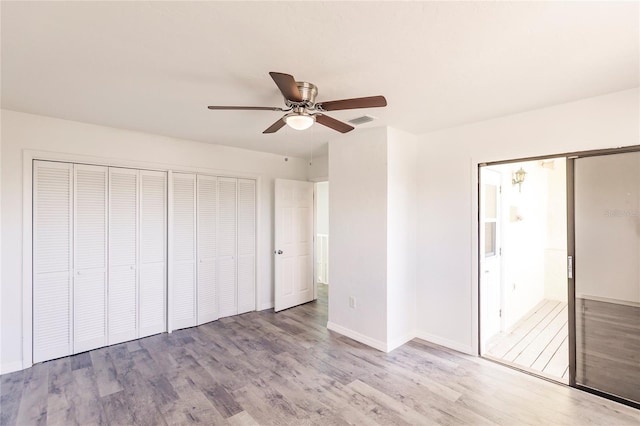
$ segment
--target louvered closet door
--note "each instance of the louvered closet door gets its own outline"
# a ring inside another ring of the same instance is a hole
[[[139,264],[139,337],[144,337],[166,331],[166,224],[167,174],[162,172],[140,170],[140,241]]]
[[[216,276],[216,230],[217,208],[217,178],[198,174],[197,179],[197,244],[198,248],[197,281],[197,323],[201,324],[218,319],[218,308]]]
[[[74,354],[106,345],[107,341],[106,329],[107,309],[106,281],[107,251],[107,191],[108,171],[106,167],[82,165],[74,165],[75,205],[74,224],[74,265],[73,308]]]
[[[138,171],[133,169],[109,168],[109,258],[108,311],[108,344],[114,344],[137,338],[138,322],[138,295],[137,274],[138,252]]]
[[[172,328],[175,329],[196,326],[196,270],[195,266],[196,254],[196,176],[193,174],[173,173],[173,248],[172,283]]]
[[[71,312],[72,294],[71,290],[72,274],[73,185],[73,164],[41,161],[34,161],[33,176],[33,346],[33,361],[39,362],[72,354],[72,317]]]
[[[237,295],[237,267],[236,260],[237,212],[237,179],[231,178],[218,178],[218,266],[219,312],[219,317],[224,317],[238,314]]]
[[[238,179],[238,186],[237,190],[238,196],[238,211],[237,216],[238,220],[237,243],[238,245],[237,252],[238,309],[239,314],[256,310],[255,300],[256,298],[255,292],[256,244],[256,181],[247,179]]]

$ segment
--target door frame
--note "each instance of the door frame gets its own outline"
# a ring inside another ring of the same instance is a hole
[[[314,300],[318,300],[318,297],[317,264],[316,260],[318,255],[317,250],[317,203],[318,199],[317,192],[317,183],[329,183],[328,178],[323,178],[319,180],[312,180],[314,185],[313,200],[314,217],[313,230],[314,234],[313,235],[313,258],[314,256],[313,268],[314,280],[313,278],[314,294]]]
[[[476,210],[475,225],[477,233],[476,260],[476,282],[475,291],[477,295],[474,305],[476,311],[474,316],[476,321],[475,332],[477,354],[481,356],[481,350],[480,279],[481,275],[480,258],[481,251],[480,242],[480,227],[481,223],[480,210],[480,192],[482,188],[481,168],[488,166],[558,158],[565,158],[566,162],[567,216],[567,255],[575,260],[575,221],[574,160],[579,158],[610,155],[634,152],[640,152],[640,145],[632,145],[632,146],[569,152],[486,162],[475,162],[477,176],[476,201],[475,206]],[[569,386],[636,408],[640,408],[637,403],[576,384],[576,367],[575,286],[573,275],[575,268],[575,261],[572,266],[570,278],[568,278],[568,329],[569,351]],[[500,363],[503,365],[546,380],[549,378],[510,364]],[[560,382],[553,381],[559,385],[564,385]],[[490,358],[484,358],[496,362]]]
[[[261,305],[262,287],[260,270],[264,262],[260,254],[261,248],[265,248],[266,238],[262,235],[263,225],[261,201],[262,176],[254,173],[197,167],[178,164],[93,156],[50,151],[30,150],[22,150],[22,309],[22,322],[21,326],[22,340],[22,357],[21,370],[33,366],[33,209],[33,160],[73,163],[110,167],[129,168],[167,172],[167,286],[165,290],[167,299],[167,329],[169,333],[173,331],[170,312],[172,305],[171,293],[172,289],[171,271],[172,249],[172,210],[171,205],[173,197],[172,184],[173,172],[196,173],[225,177],[252,179],[256,180],[256,262],[255,277],[256,311],[270,308],[271,306]]]

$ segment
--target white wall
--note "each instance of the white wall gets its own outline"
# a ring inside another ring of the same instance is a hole
[[[328,154],[323,156],[315,157],[311,160],[307,177],[309,181],[319,182],[328,180],[329,173],[328,166]]]
[[[470,353],[477,353],[477,167],[478,163],[594,149],[635,145],[639,143],[640,113],[639,109],[640,99],[638,88],[602,96],[422,135],[418,147],[418,257],[417,294],[418,330],[421,336],[435,342]]]
[[[390,350],[407,342],[415,336],[416,314],[416,225],[417,203],[415,195],[417,191],[417,181],[416,136],[388,127],[387,213],[387,349]]]
[[[387,239],[387,128],[371,128],[344,135],[329,143],[329,175],[330,179],[329,206],[331,237],[329,241],[329,278],[330,286],[328,327],[343,334],[382,350],[386,347],[387,330],[387,259],[386,255]],[[349,308],[349,296],[356,297],[356,308]]]
[[[416,310],[416,223],[417,203],[415,198],[417,178],[416,136],[391,128],[360,129],[357,133],[344,136],[329,144],[329,172],[330,180],[329,203],[331,236],[329,242],[329,281],[331,285],[329,293],[329,328],[383,351],[389,351],[415,337]],[[356,308],[351,308],[348,302],[351,296],[356,297]]]
[[[374,128],[348,134],[329,143],[329,173],[331,189],[329,193],[329,227],[331,231],[329,242],[329,280],[331,287],[329,294],[329,322],[328,327],[379,349],[386,345],[387,291],[387,132],[385,128]],[[356,309],[348,307],[350,296],[356,297]]]
[[[3,110],[1,135],[2,141],[1,167],[2,219],[2,272],[0,289],[1,305],[1,334],[0,368],[3,372],[21,368],[22,352],[22,221],[22,155],[24,150],[46,151],[93,157],[102,161],[109,160],[116,166],[124,161],[154,165],[159,168],[196,169],[261,176],[260,199],[260,228],[258,254],[260,291],[261,297],[258,308],[272,307],[273,293],[272,249],[273,245],[273,196],[274,178],[306,180],[308,164],[306,160],[291,158],[286,163],[282,156],[171,138]]]
[[[316,234],[315,243],[315,279],[316,283],[328,284],[328,270],[329,266],[328,251],[329,227],[329,183],[325,181],[315,183],[315,230]]]

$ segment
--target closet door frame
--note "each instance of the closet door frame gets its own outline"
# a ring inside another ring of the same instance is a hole
[[[263,237],[262,198],[263,177],[256,173],[236,172],[198,167],[186,167],[180,164],[151,162],[140,160],[114,159],[78,154],[37,150],[22,150],[22,272],[21,276],[22,290],[22,362],[11,366],[12,372],[33,366],[33,221],[33,178],[34,160],[74,163],[112,167],[133,168],[167,173],[167,258],[167,310],[166,314],[167,332],[171,333],[173,329],[171,325],[171,297],[172,285],[171,281],[172,247],[172,178],[173,172],[198,173],[221,177],[232,177],[256,180],[256,311],[273,308],[273,301],[262,302],[262,281],[260,272],[264,264],[263,259],[271,259],[268,238]]]

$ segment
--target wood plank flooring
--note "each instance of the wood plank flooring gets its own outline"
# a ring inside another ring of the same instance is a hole
[[[487,350],[485,356],[535,372],[566,384],[568,383],[569,350],[568,343],[568,307],[567,303],[549,300],[544,300],[528,313],[509,330],[494,337],[487,344]]]
[[[154,336],[36,365],[29,369],[0,377],[0,425],[68,425],[77,424],[146,425],[219,424],[242,425],[284,425],[403,424],[486,425],[569,424],[640,425],[640,411],[584,392],[536,378],[476,357],[468,356],[417,339],[386,355],[326,329],[327,313],[326,292],[324,288],[320,300],[276,314],[271,311],[256,312],[223,319],[199,327]]]

